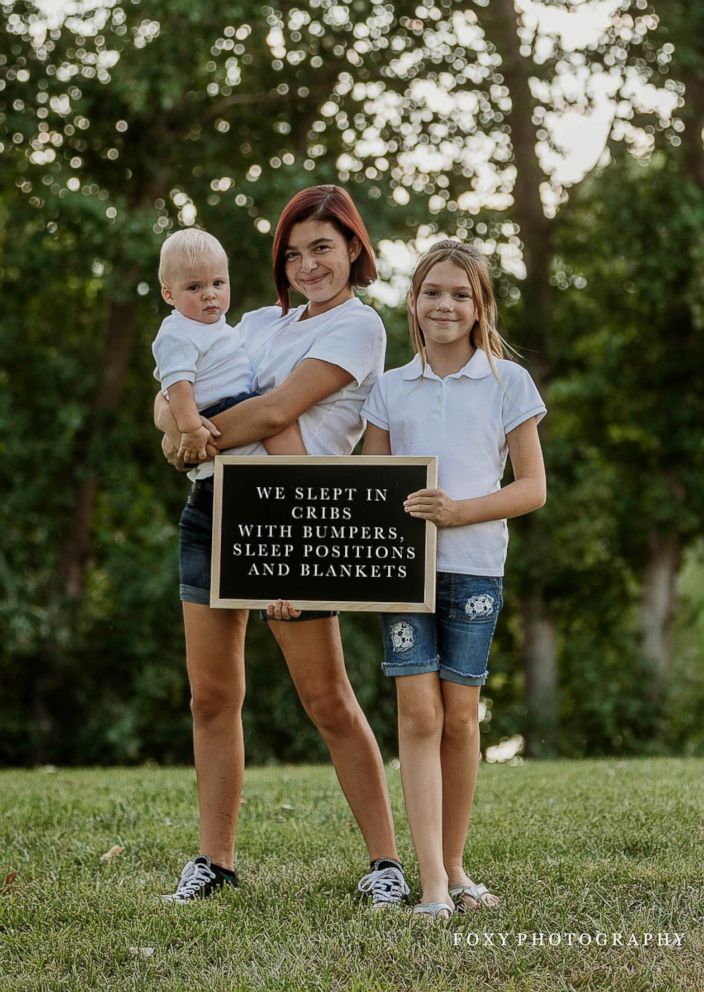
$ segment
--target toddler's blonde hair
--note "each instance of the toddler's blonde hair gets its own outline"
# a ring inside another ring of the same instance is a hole
[[[497,310],[489,264],[483,254],[472,245],[446,238],[434,244],[421,255],[413,275],[408,300],[408,318],[411,343],[415,352],[419,354],[424,366],[427,360],[424,336],[417,319],[417,300],[422,285],[431,269],[438,263],[450,261],[466,273],[473,295],[477,316],[476,322],[470,332],[470,338],[473,345],[482,348],[486,353],[494,375],[499,378],[494,359],[505,357],[506,351],[514,351],[501,336],[496,328]]]
[[[212,235],[200,229],[194,228],[185,228],[168,236],[162,244],[161,248],[158,275],[161,285],[167,285],[169,276],[174,273],[177,269],[192,268],[206,258],[218,258],[223,257],[227,262],[227,255],[221,243]]]

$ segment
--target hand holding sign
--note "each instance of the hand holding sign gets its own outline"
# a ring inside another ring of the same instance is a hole
[[[269,604],[267,608],[267,617],[270,619],[286,621],[287,620],[294,620],[299,618],[302,611],[294,609],[287,601],[277,599],[276,603]]]
[[[409,495],[404,502],[404,508],[411,516],[429,521],[440,527],[447,527],[458,526],[461,522],[458,518],[456,510],[456,502],[449,497],[442,489],[423,489]]]

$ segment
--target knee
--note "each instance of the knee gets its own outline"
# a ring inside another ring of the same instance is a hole
[[[244,689],[231,685],[227,686],[212,682],[196,682],[191,684],[191,711],[195,721],[202,724],[224,719],[232,720],[237,719],[241,711],[244,699]]]
[[[446,712],[443,728],[443,736],[446,740],[463,744],[470,743],[477,738],[479,731],[478,713],[474,711],[466,712]]]
[[[354,729],[358,721],[358,705],[351,689],[347,691],[333,687],[311,692],[302,702],[310,718],[321,733],[330,735],[337,734],[345,734]]]
[[[424,704],[407,705],[402,708],[400,714],[401,723],[404,733],[417,739],[426,739],[440,736],[442,732],[444,715],[442,705],[434,701],[429,701]]]

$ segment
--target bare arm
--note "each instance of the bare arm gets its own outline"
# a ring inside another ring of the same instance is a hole
[[[208,444],[208,456],[213,457],[218,451],[264,439],[265,446],[270,454],[307,454],[297,423],[298,416],[321,400],[338,391],[353,380],[353,376],[338,366],[316,359],[305,359],[279,387],[260,397],[254,397],[218,415],[212,422],[224,432],[218,441],[218,449]],[[155,400],[154,423],[169,439],[168,449],[179,446],[180,432],[169,403],[159,392]]]
[[[286,427],[297,421],[300,415],[322,400],[332,395],[353,381],[353,376],[339,366],[317,359],[304,359],[290,374],[281,385],[260,397],[252,397],[212,419],[222,433],[217,443],[220,449],[240,446],[278,434]]]
[[[169,403],[159,390],[155,398],[154,405],[154,423],[158,430],[165,434],[172,446],[178,447],[180,439],[180,431],[177,423],[172,411]]]
[[[162,451],[169,462],[179,469],[185,469],[185,460],[179,457],[180,433],[169,403],[159,391],[155,399],[154,410],[154,422],[156,427],[163,432]],[[264,440],[263,444],[269,454],[276,455],[303,455],[307,454],[297,421],[275,435]],[[209,460],[220,452],[213,442],[219,431],[212,422],[200,416],[201,422],[206,426],[211,436],[206,450]]]
[[[164,435],[161,446],[165,458],[176,468],[182,472],[193,466],[179,455],[181,436],[179,429],[169,403],[160,392],[155,396],[154,411],[154,424]],[[220,434],[216,426],[206,418],[200,417],[201,423],[209,432],[211,436],[206,446],[206,452],[209,459],[218,454],[218,450],[214,443],[214,439]]]
[[[264,439],[263,444],[269,455],[306,455],[307,451],[304,445],[298,422],[294,422],[277,434],[271,437]]]
[[[181,380],[172,384],[169,388],[169,404],[180,431],[180,440],[178,455],[184,462],[195,463],[207,460],[207,445],[212,439],[211,433],[203,423],[196,405],[192,382]]]
[[[536,420],[534,416],[517,427],[506,436],[514,475],[514,482],[496,492],[477,498],[462,500],[452,500],[441,490],[421,490],[408,496],[403,508],[413,516],[432,521],[441,527],[459,526],[515,517],[535,510],[544,505],[546,498],[546,483],[544,466]]]
[[[201,419],[195,401],[193,386],[191,382],[183,380],[173,383],[169,388],[169,403],[180,432],[195,432],[201,428]]]
[[[365,435],[362,453],[364,455],[391,455],[390,442],[390,433],[370,423],[368,423]]]

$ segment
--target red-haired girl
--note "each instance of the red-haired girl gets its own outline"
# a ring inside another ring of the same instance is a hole
[[[275,435],[296,422],[309,455],[350,455],[363,430],[361,407],[384,366],[385,334],[381,318],[355,295],[354,288],[366,286],[377,276],[372,247],[365,226],[350,196],[338,186],[320,186],[301,190],[286,206],[275,231],[272,266],[279,304],[245,314],[238,327],[252,362],[256,386],[263,395],[246,400],[215,417],[220,451],[228,452]],[[194,727],[194,747],[200,806],[200,855],[187,863],[176,891],[165,898],[178,904],[206,896],[227,884],[238,884],[234,868],[234,846],[244,767],[241,709],[245,692],[244,645],[247,611],[209,608],[210,542],[212,511],[212,461],[198,465],[195,482],[180,522],[181,587]],[[377,744],[346,675],[337,615],[308,612],[296,617],[278,607],[270,609],[268,619],[302,703],[328,746],[338,778],[366,842],[372,866],[359,888],[371,894],[373,908],[394,906],[409,893],[398,860],[384,771]],[[157,400],[157,424],[177,447],[178,432],[165,400]],[[291,308],[289,290],[299,293],[307,302]]]

